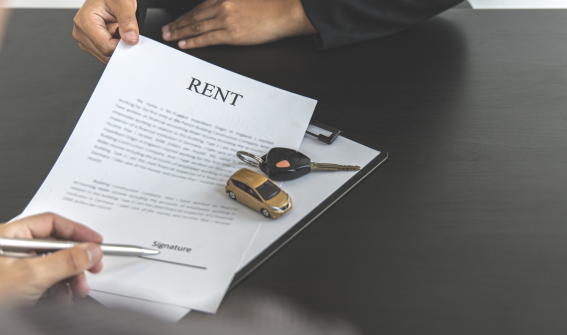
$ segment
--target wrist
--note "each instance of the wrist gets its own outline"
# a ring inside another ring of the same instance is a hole
[[[292,35],[304,35],[313,34],[317,33],[317,32],[311,23],[306,15],[302,4],[300,0],[289,0],[290,4],[289,10],[290,20],[294,28]]]

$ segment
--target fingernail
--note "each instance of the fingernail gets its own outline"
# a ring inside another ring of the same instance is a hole
[[[179,43],[179,47],[181,47],[181,48],[185,47],[187,43],[185,42],[187,41],[180,41]]]
[[[103,254],[103,252],[100,246],[96,244],[90,243],[86,244],[81,244],[80,246],[86,249],[89,260],[90,265],[94,265],[99,262]]]
[[[124,36],[124,40],[125,38],[126,42],[133,43],[137,43],[138,41],[138,35],[136,33],[132,32],[126,32]]]
[[[166,25],[168,26],[164,26],[162,29],[162,32],[165,33],[169,31],[169,25]]]
[[[169,39],[171,35],[172,34],[168,31],[166,31],[165,33],[164,31],[163,38],[165,39]]]

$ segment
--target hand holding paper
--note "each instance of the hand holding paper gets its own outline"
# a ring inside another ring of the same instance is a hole
[[[127,44],[134,45],[138,43],[139,37],[138,23],[136,17],[137,0],[86,0],[82,7],[78,12],[74,19],[73,37],[79,42],[79,47],[106,65],[121,38]]]

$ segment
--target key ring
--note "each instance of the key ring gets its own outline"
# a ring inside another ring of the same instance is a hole
[[[238,151],[236,154],[238,158],[248,164],[258,168],[260,163],[264,163],[262,159],[261,158],[254,155],[245,151]],[[248,158],[252,158],[254,160],[252,160]]]

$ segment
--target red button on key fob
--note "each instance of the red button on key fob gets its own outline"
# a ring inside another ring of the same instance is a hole
[[[311,170],[311,161],[309,157],[295,150],[284,148],[272,148],[267,154],[262,157],[263,163],[259,163],[260,170],[266,174],[271,179],[277,181],[286,181],[296,179],[308,174]]]

